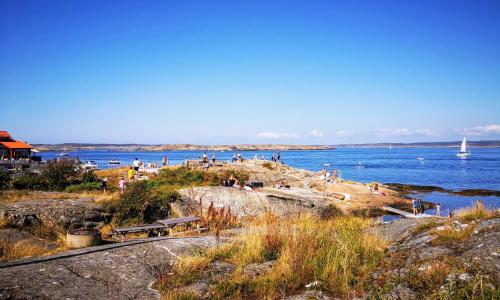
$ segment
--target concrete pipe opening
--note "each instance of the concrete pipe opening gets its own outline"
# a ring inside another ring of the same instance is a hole
[[[101,241],[101,234],[99,230],[95,229],[74,229],[67,232],[66,243],[69,248],[83,248],[98,245]]]

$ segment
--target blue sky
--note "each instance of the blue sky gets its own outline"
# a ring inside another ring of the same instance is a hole
[[[499,139],[500,133],[500,1],[155,1],[9,1],[0,1],[0,129],[9,130],[15,137],[35,143],[79,142],[142,143],[282,143],[327,144],[367,142],[399,142],[459,140],[465,134],[471,139]]]

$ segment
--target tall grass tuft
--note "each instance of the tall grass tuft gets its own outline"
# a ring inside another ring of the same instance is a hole
[[[270,276],[271,282],[275,282],[279,288],[286,290],[297,290],[303,288],[307,284],[317,280],[319,288],[344,295],[362,290],[363,286],[368,279],[368,274],[376,268],[382,257],[382,249],[378,240],[363,233],[363,229],[369,225],[369,221],[364,219],[352,217],[344,217],[332,220],[319,222],[315,219],[307,216],[299,218],[295,223],[285,224],[285,235],[280,236],[282,245],[278,255],[277,262]]]
[[[306,285],[313,283],[314,288],[329,291],[343,297],[351,297],[363,294],[369,281],[369,275],[379,264],[383,256],[384,246],[376,237],[366,234],[364,229],[370,225],[370,221],[359,217],[344,216],[324,221],[308,215],[287,219],[281,219],[269,214],[255,222],[238,242],[212,249],[205,256],[211,260],[220,259],[236,265],[235,271],[226,279],[210,285],[210,298],[217,299],[255,297],[261,299],[278,299],[295,291],[306,289]],[[243,271],[248,264],[264,262],[275,261],[269,272],[259,275],[249,277]]]
[[[460,209],[456,214],[459,219],[466,221],[470,221],[484,219],[488,219],[500,216],[499,211],[489,210],[485,208],[483,203],[481,200],[477,200],[474,206]]]

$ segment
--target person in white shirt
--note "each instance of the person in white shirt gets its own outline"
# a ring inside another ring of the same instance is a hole
[[[133,162],[133,168],[135,172],[138,172],[139,170],[140,162],[141,161],[137,159],[139,158],[135,158],[135,160]]]

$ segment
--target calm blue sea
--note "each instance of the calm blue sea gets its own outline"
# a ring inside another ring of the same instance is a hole
[[[466,159],[461,159],[455,156],[458,149],[449,148],[339,148],[336,150],[316,151],[280,151],[281,158],[287,164],[293,167],[315,171],[319,171],[326,164],[341,170],[343,178],[362,182],[405,183],[419,185],[432,185],[455,190],[462,189],[485,189],[500,190],[500,148],[471,148],[472,155]],[[69,157],[77,157],[81,160],[92,160],[98,163],[102,169],[108,168],[107,162],[112,159],[121,160],[121,166],[128,165],[137,157],[144,162],[155,161],[160,164],[162,157],[166,155],[172,164],[181,164],[185,157],[195,159],[202,155],[203,151],[132,152],[131,152],[95,151],[69,152]],[[454,196],[437,193],[433,193],[423,196],[428,200],[441,203],[444,211],[470,205],[477,197],[468,197]],[[260,158],[263,154],[268,159],[276,152],[270,151],[242,151],[243,157],[248,159],[257,154]],[[500,197],[482,197],[488,207],[500,208]],[[228,160],[237,152],[227,151],[225,152],[215,152],[217,159]],[[43,159],[54,159],[58,153],[52,152],[42,152]],[[210,157],[214,152],[206,152]]]

